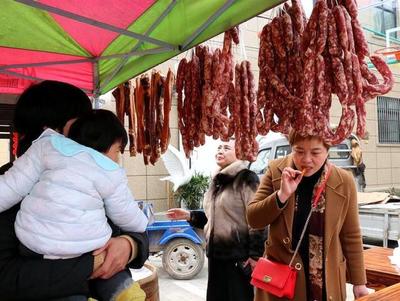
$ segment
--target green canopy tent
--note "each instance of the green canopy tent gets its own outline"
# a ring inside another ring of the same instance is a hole
[[[106,93],[121,83],[175,56],[180,53],[229,29],[283,2],[282,0],[120,0],[67,0],[63,1],[53,0],[1,0],[0,19],[0,93],[19,94],[33,82],[48,79],[64,81],[76,85],[91,95],[97,96]]]

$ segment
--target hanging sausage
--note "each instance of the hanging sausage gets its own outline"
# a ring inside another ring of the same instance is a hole
[[[365,134],[365,121],[366,117],[365,102],[392,89],[394,82],[393,75],[384,59],[376,55],[370,55],[365,37],[357,17],[357,5],[355,0],[335,1],[317,0],[308,22],[306,24],[304,13],[298,0],[292,0],[292,6],[285,4],[282,12],[263,28],[260,38],[259,63],[260,70],[257,115],[257,127],[259,133],[265,135],[270,129],[286,133],[292,128],[304,135],[319,135],[332,145],[339,143],[352,132],[357,115],[357,134],[362,138]],[[342,114],[338,127],[334,130],[329,127],[329,113],[333,93],[337,97],[342,107]],[[377,78],[369,69],[365,60],[367,56],[384,79],[380,84]]]
[[[144,162],[147,166],[150,163],[154,165],[159,159],[162,153],[166,151],[171,137],[169,123],[169,115],[171,110],[172,100],[172,94],[174,82],[174,75],[170,69],[164,78],[160,73],[153,71],[150,78],[146,73],[136,79],[118,86],[113,92],[116,102],[116,110],[118,118],[124,123],[125,114],[128,115],[129,127],[129,150],[131,156],[136,156],[137,153],[142,153]]]

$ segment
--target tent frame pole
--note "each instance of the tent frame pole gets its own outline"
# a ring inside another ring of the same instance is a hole
[[[93,96],[95,100],[95,108],[98,109],[99,103],[98,97],[100,96],[99,91],[99,68],[98,61],[97,61],[93,63]]]
[[[189,45],[213,22],[231,6],[234,2],[234,0],[227,0],[216,12],[207,19],[207,21],[200,26],[184,43],[181,50],[185,51],[192,47]]]
[[[30,80],[37,81],[41,81],[45,80],[45,79],[33,76],[22,74],[16,72],[5,70],[0,70],[0,74],[1,73],[8,75],[14,76],[25,79]]]
[[[0,73],[13,76],[20,78],[21,78],[34,81],[40,82],[45,80],[47,79],[22,74],[15,72],[7,70],[0,70]],[[86,93],[88,94],[92,94],[90,93],[94,92],[83,88],[79,88],[82,90]]]
[[[143,41],[147,42],[173,50],[177,49],[177,47],[169,43],[143,35],[102,22],[77,14],[61,9],[32,0],[14,0],[17,2],[36,8],[52,13],[71,19],[76,21],[94,26],[100,28],[123,35],[124,35]]]
[[[33,67],[37,67],[55,65],[63,65],[76,64],[88,62],[92,62],[94,60],[90,58],[86,58],[84,59],[67,60],[63,61],[50,61],[33,63],[29,63],[13,64],[0,66],[0,71],[3,70],[20,68]]]
[[[158,25],[170,12],[175,6],[177,2],[176,0],[172,0],[168,7],[167,8],[156,20],[148,29],[144,34],[146,36],[150,34]],[[104,87],[111,82],[112,78],[121,70],[128,60],[130,56],[126,55],[127,56],[124,56],[119,64],[107,78],[103,81],[102,86]],[[135,52],[143,43],[144,42],[140,41],[132,48],[132,52]],[[101,90],[101,86],[99,89]]]
[[[51,61],[34,63],[16,64],[12,64],[4,66],[0,66],[0,71],[3,70],[19,68],[30,67],[35,67],[55,65],[60,65],[75,64],[88,62],[93,63],[102,60],[115,58],[137,56],[151,54],[155,54],[164,52],[168,49],[161,47],[160,48],[156,48],[138,51],[133,51],[126,53],[116,54],[112,55],[108,55],[97,57],[78,59],[73,60],[57,61]]]

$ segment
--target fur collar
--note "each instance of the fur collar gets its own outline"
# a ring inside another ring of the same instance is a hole
[[[237,174],[241,171],[247,168],[246,163],[243,161],[238,160],[232,163],[223,169],[222,170],[220,169],[218,173],[214,176],[213,181],[214,186],[218,189],[222,186],[226,185],[233,182]]]
[[[218,174],[223,174],[229,176],[235,176],[242,170],[247,168],[247,166],[245,162],[240,160],[237,160],[229,165],[223,169],[219,169],[217,173]]]

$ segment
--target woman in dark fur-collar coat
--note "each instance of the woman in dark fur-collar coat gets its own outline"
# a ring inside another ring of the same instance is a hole
[[[252,301],[254,297],[253,288],[250,283],[250,274],[256,263],[256,259],[263,254],[264,230],[254,230],[249,227],[246,220],[246,205],[253,197],[259,183],[258,175],[247,169],[246,163],[237,159],[235,153],[234,140],[220,143],[216,156],[216,161],[219,167],[218,171],[213,178],[209,188],[204,197],[204,211],[188,211],[180,208],[170,209],[167,216],[172,219],[186,219],[195,227],[204,228],[206,240],[208,263],[208,276],[207,301]]]

